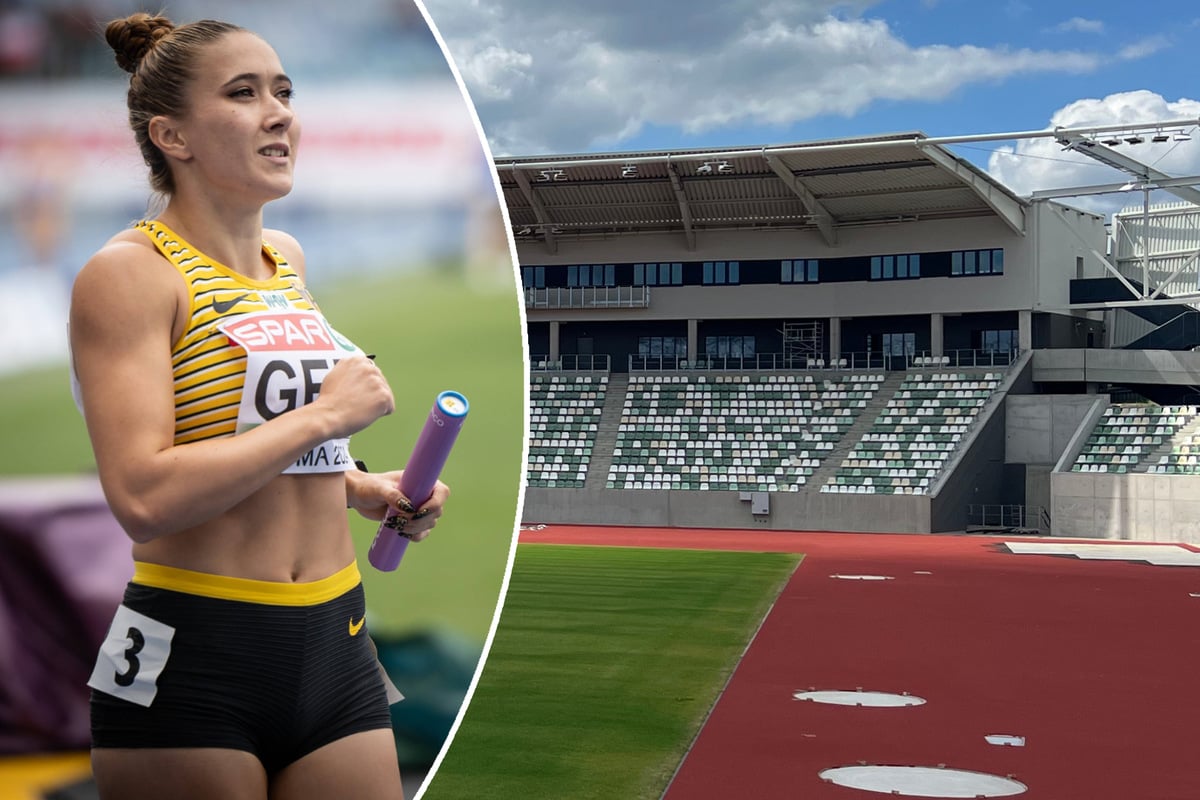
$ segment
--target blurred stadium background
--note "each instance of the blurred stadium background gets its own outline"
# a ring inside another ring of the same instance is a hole
[[[434,757],[465,693],[492,620],[510,551],[521,480],[525,381],[521,323],[514,273],[488,155],[480,142],[472,115],[420,10],[408,0],[367,0],[344,4],[179,0],[163,6],[113,0],[25,2],[0,0],[0,334],[7,343],[0,371],[0,584],[0,798],[86,796],[86,678],[96,645],[127,576],[127,545],[98,500],[86,430],[69,396],[65,328],[70,284],[81,264],[116,231],[147,214],[151,200],[145,173],[125,120],[126,75],[117,68],[101,34],[104,21],[139,10],[163,11],[178,23],[206,17],[230,20],[261,34],[275,47],[295,85],[303,134],[294,192],[266,209],[266,224],[294,233],[307,251],[310,287],[335,326],[374,352],[397,391],[398,412],[355,438],[355,455],[377,468],[402,466],[437,391],[454,388],[468,396],[473,410],[444,475],[455,496],[435,536],[411,552],[395,574],[364,569],[374,634],[386,665],[409,698],[394,711],[402,762],[415,780]],[[20,636],[23,621],[35,614],[52,619],[53,640],[32,646]],[[359,519],[353,528],[362,564],[374,527]],[[88,552],[86,574],[68,556]]]

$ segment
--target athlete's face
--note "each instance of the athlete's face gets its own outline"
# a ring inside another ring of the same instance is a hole
[[[291,106],[292,83],[283,70],[277,54],[264,40],[249,32],[233,32],[206,46],[197,60],[194,78],[188,87],[188,110],[179,127],[187,142],[192,167],[204,183],[220,191],[244,193],[250,198],[265,201],[286,195],[292,187],[293,172],[301,128]]]

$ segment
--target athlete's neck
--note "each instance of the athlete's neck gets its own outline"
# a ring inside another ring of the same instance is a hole
[[[275,265],[267,260],[263,250],[263,231],[261,210],[252,214],[234,214],[210,208],[205,204],[190,203],[178,197],[174,197],[157,219],[209,258],[251,279],[265,279],[274,275]]]

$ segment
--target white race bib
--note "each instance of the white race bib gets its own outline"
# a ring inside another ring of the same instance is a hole
[[[174,628],[121,605],[117,610],[107,636],[101,646],[93,672],[87,686],[102,692],[147,707],[151,705],[157,693],[157,680],[168,660]]]
[[[219,324],[219,329],[247,353],[245,381],[237,422],[237,432],[241,433],[280,415],[317,400],[324,375],[342,358],[361,353],[358,347],[335,331],[318,311],[289,309],[246,314]],[[344,471],[353,468],[348,438],[338,438],[319,444],[286,469],[285,473],[322,473]]]

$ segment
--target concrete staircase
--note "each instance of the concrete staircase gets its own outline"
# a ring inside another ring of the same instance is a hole
[[[854,423],[842,437],[831,451],[827,451],[818,467],[803,487],[804,491],[819,492],[822,485],[832,478],[848,454],[861,439],[865,433],[869,432],[878,416],[888,404],[905,379],[907,373],[900,371],[884,373],[885,379],[864,408],[860,409]]]
[[[613,460],[613,454],[628,385],[628,373],[610,373],[605,396],[605,401],[600,418],[584,485],[588,489],[602,489],[606,487],[607,476]]]

